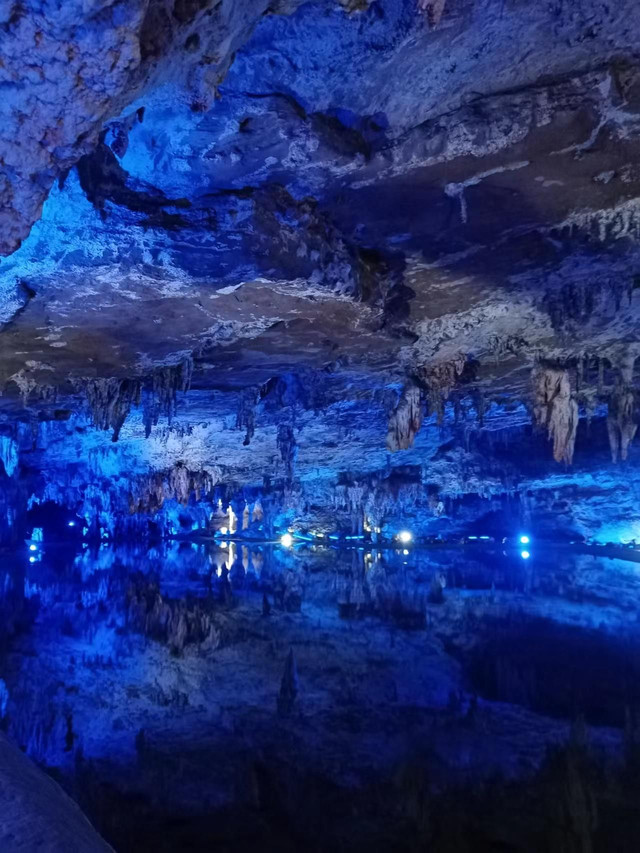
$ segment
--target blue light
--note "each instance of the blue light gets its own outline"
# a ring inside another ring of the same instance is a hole
[[[522,535],[519,540],[521,544],[525,545],[530,543],[530,537],[527,535]]]
[[[37,546],[34,544],[30,544],[29,546],[29,550],[33,552],[37,551]]]
[[[523,559],[529,559],[530,555],[530,554],[528,551],[524,550],[521,553],[522,560]]]

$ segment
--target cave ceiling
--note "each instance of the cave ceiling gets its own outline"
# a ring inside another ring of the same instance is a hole
[[[531,3],[526,0],[381,0],[371,3],[241,0],[1,1],[0,10],[0,428],[49,423],[30,449],[41,467],[62,465],[117,443],[132,472],[164,468],[179,462],[246,484],[284,475],[294,443],[298,478],[376,471],[399,465],[437,465],[445,424],[463,422],[476,431],[519,430],[533,420],[551,433],[548,456],[570,463],[578,421],[608,412],[621,454],[630,430],[623,393],[632,393],[638,343],[640,260],[640,8],[635,0]]]

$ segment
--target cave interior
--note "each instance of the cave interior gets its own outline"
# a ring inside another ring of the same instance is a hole
[[[640,410],[640,4],[631,0],[0,0],[0,849],[8,853],[387,850],[399,853],[635,853],[640,847]]]

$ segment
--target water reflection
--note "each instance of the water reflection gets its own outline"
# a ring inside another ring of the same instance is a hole
[[[60,548],[43,546],[35,563],[22,551],[6,558],[0,571],[0,709],[3,727],[39,762],[71,770],[81,753],[129,767],[154,731],[194,739],[200,727],[226,730],[230,707],[237,717],[272,706],[289,646],[310,650],[304,671],[314,710],[328,713],[345,701],[375,703],[378,712],[394,713],[398,696],[425,708],[448,707],[450,695],[478,694],[490,700],[514,702],[541,713],[571,717],[578,697],[586,717],[599,724],[619,725],[628,699],[638,692],[627,677],[639,675],[627,662],[628,650],[639,650],[637,612],[640,575],[638,564],[565,552],[533,554],[528,560],[502,548],[336,548],[308,541],[291,548],[229,540],[216,542],[172,542],[150,549],[136,547]],[[594,677],[607,687],[595,704],[588,696],[599,692]],[[590,668],[580,667],[581,649],[589,649]],[[361,673],[354,686],[345,687],[354,671]],[[557,651],[560,645],[568,649],[563,662]],[[431,663],[422,665],[428,651]]]

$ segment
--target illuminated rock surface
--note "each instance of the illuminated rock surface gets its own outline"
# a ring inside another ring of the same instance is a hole
[[[35,849],[48,853],[67,853],[72,850],[82,853],[108,853],[112,848],[97,835],[76,805],[55,783],[33,765],[19,750],[0,735],[0,803],[2,811],[0,822],[0,844],[2,849],[14,853],[32,853]]]

